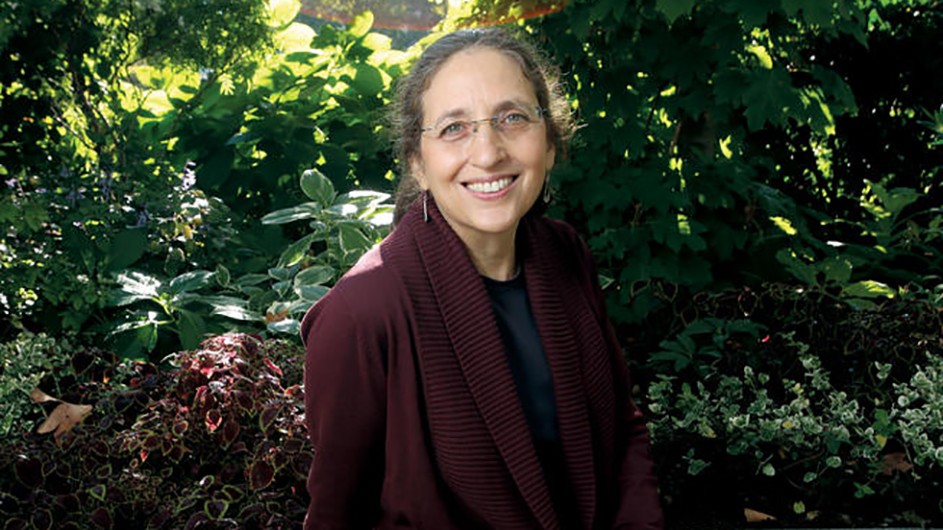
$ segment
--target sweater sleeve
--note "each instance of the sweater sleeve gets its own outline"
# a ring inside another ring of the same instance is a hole
[[[664,524],[651,452],[648,430],[643,416],[631,396],[631,383],[629,371],[614,329],[609,321],[604,295],[599,284],[596,266],[586,245],[579,241],[589,273],[594,304],[609,350],[612,354],[613,377],[617,401],[619,447],[615,456],[620,463],[617,477],[616,508],[612,526],[613,530],[661,530]]]
[[[306,422],[314,453],[307,484],[310,502],[304,525],[305,530],[371,529],[379,516],[384,461],[383,442],[384,437],[386,380],[383,362],[382,341],[363,316],[357,314],[340,293],[332,292],[309,311],[303,322],[302,335],[306,349],[304,382]]]

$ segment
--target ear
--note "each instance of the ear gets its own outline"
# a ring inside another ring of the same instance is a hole
[[[428,184],[425,178],[423,167],[420,157],[413,155],[415,156],[410,157],[409,165],[411,174],[416,180],[422,190],[428,190]]]
[[[546,171],[549,173],[554,166],[555,160],[556,147],[551,143],[548,148],[546,155],[546,161],[545,163],[546,167]]]

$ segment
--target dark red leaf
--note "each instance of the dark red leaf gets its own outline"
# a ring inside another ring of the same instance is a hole
[[[221,519],[225,514],[229,506],[229,502],[221,499],[213,499],[205,502],[204,505],[204,511],[210,519],[215,520]]]
[[[230,417],[226,422],[219,434],[219,440],[221,445],[224,449],[230,446],[239,434],[240,430],[239,423]]]
[[[249,483],[250,489],[257,490],[263,489],[271,484],[274,479],[275,471],[274,467],[265,460],[258,460],[253,463],[247,468],[246,473]]]
[[[41,508],[34,511],[31,520],[32,528],[36,530],[50,530],[53,526],[53,520],[51,511],[47,509]]]
[[[18,460],[15,465],[15,469],[16,477],[27,487],[31,489],[37,488],[43,484],[45,478],[42,470],[42,466],[40,461],[34,458],[30,458],[25,460]]]
[[[113,528],[113,520],[109,511],[103,507],[99,507],[92,512],[89,517],[95,525],[101,528]]]
[[[268,358],[265,358],[263,361],[268,368],[274,373],[278,375],[279,377],[283,377],[283,373],[281,369],[272,361]]]
[[[260,415],[260,427],[263,432],[263,434],[268,435],[271,427],[281,410],[281,406],[276,404],[277,405],[271,405],[265,408]]]
[[[205,424],[207,429],[209,433],[215,432],[220,425],[222,421],[222,415],[218,409],[212,409],[207,412],[205,418]]]

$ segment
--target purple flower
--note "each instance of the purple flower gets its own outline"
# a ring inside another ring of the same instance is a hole
[[[17,179],[15,178],[11,178],[9,179],[4,181],[7,187],[12,188],[19,188],[19,183]]]

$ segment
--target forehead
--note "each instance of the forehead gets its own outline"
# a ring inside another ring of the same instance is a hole
[[[456,53],[446,61],[432,77],[422,97],[424,117],[433,119],[447,113],[472,114],[483,112],[491,112],[498,106],[509,101],[537,103],[536,92],[532,83],[527,79],[518,60],[503,52],[490,48],[483,47],[464,50]]]

